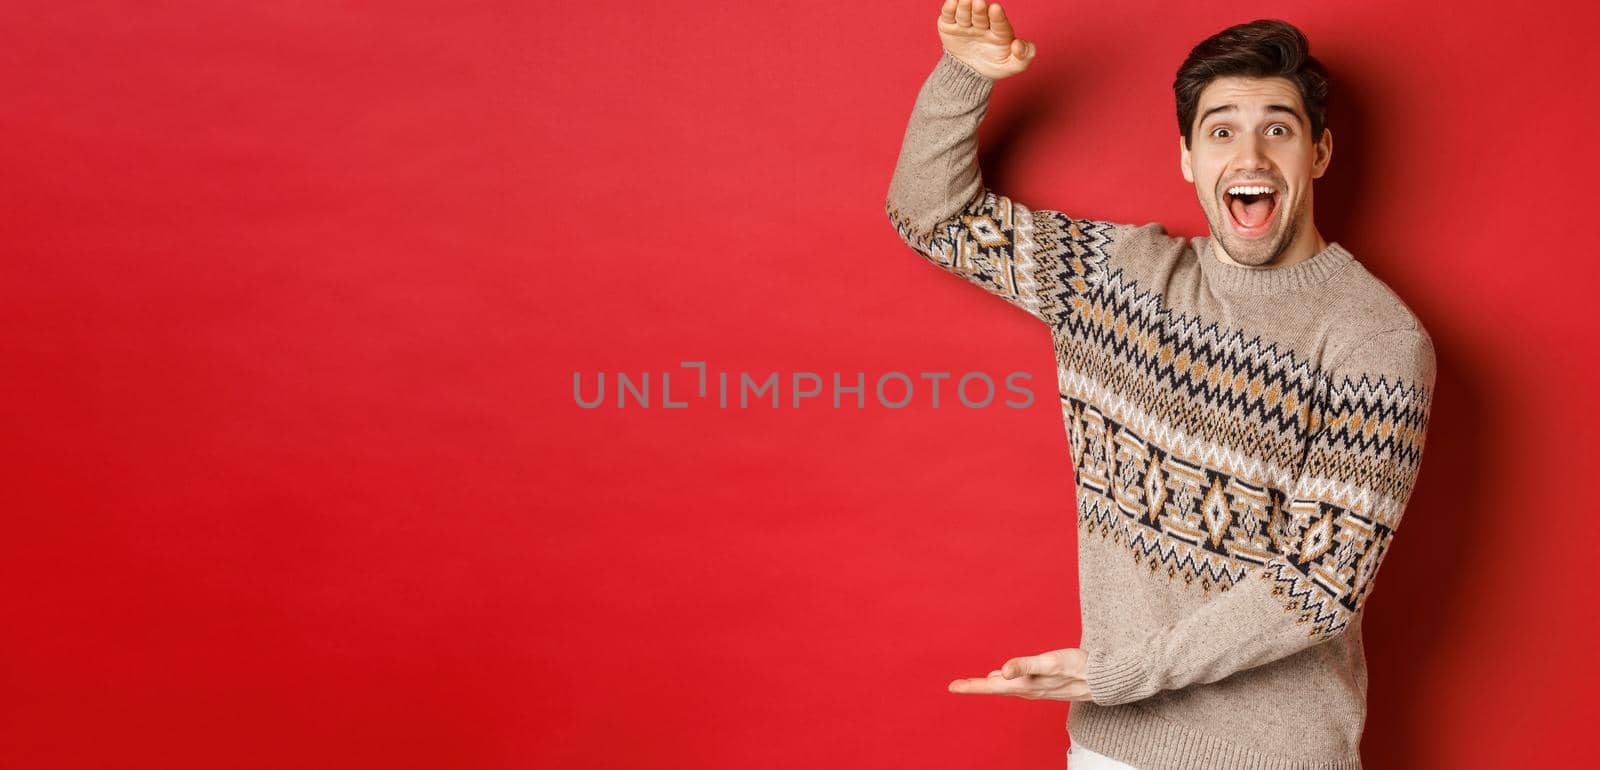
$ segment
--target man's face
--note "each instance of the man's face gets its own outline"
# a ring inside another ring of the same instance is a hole
[[[1312,232],[1312,180],[1323,175],[1331,155],[1331,132],[1325,131],[1319,141],[1312,141],[1309,120],[1296,87],[1288,79],[1229,76],[1215,79],[1204,88],[1198,101],[1192,146],[1185,146],[1180,135],[1181,165],[1185,179],[1193,183],[1215,240],[1235,263],[1252,266],[1271,265],[1301,237]]]

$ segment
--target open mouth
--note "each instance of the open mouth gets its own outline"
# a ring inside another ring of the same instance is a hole
[[[1224,193],[1224,204],[1229,213],[1232,227],[1238,235],[1248,238],[1259,237],[1268,231],[1276,213],[1280,193],[1276,185],[1260,184],[1236,184],[1227,188]]]

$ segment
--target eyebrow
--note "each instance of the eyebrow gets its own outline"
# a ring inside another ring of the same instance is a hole
[[[1304,120],[1299,110],[1291,106],[1282,104],[1268,104],[1265,109],[1269,113],[1286,113],[1294,117],[1303,124]],[[1207,110],[1200,116],[1199,124],[1204,124],[1207,118],[1213,114],[1221,112],[1234,111],[1238,109],[1237,104],[1225,104],[1213,107]]]

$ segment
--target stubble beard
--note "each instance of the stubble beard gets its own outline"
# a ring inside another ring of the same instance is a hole
[[[1211,225],[1220,246],[1230,259],[1239,264],[1254,267],[1270,264],[1279,258],[1294,241],[1299,229],[1298,211],[1286,212],[1274,212],[1276,235],[1262,239],[1242,239],[1233,231],[1231,215],[1226,209],[1225,199],[1219,197]]]

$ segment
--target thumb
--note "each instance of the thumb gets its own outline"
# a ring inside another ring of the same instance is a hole
[[[1030,41],[1025,40],[1021,38],[1014,38],[1010,45],[1011,53],[1017,59],[1024,62],[1030,62],[1035,56],[1037,51],[1035,45]]]
[[[1008,679],[1016,678],[1024,675],[1031,674],[1043,673],[1037,657],[1022,657],[1009,660],[1002,666],[1002,676]]]

